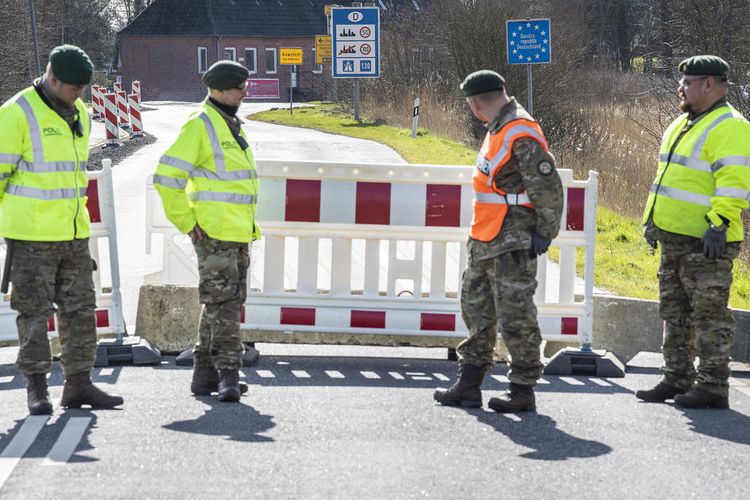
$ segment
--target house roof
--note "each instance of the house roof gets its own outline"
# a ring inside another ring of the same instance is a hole
[[[326,19],[324,15],[324,6],[335,2],[331,0],[155,0],[145,10],[123,29],[119,31],[119,35],[190,36],[310,36],[326,32]],[[375,2],[387,12],[395,7],[402,7],[418,10],[424,6],[426,0],[380,0]],[[340,4],[351,4],[347,1],[339,1]]]

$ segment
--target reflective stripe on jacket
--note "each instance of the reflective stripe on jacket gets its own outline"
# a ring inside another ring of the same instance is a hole
[[[2,133],[0,144],[0,234],[5,238],[32,241],[64,241],[90,237],[90,221],[86,203],[86,193],[88,178],[86,171],[91,126],[88,112],[80,98],[75,104],[78,110],[83,132],[83,137],[76,136],[66,121],[44,102],[34,87],[28,87],[0,107],[0,129]]]
[[[729,221],[727,241],[734,242],[741,241],[744,236],[741,211],[747,207],[750,194],[750,123],[738,112],[728,104],[712,110],[689,126],[687,113],[678,117],[665,132],[659,154],[659,162],[656,177],[649,194],[643,218],[644,225],[651,215],[656,226],[667,232],[700,238],[704,235],[710,221],[717,225],[722,225],[722,217]],[[687,131],[682,134],[687,125]]]
[[[232,134],[223,117],[205,101],[198,111],[192,115],[182,129],[178,138],[161,158],[154,177],[154,185],[160,195],[167,218],[183,233],[191,231],[197,223],[211,238],[224,241],[247,242],[260,237],[260,231],[255,222],[258,188],[254,159],[250,148],[243,151]]]
[[[525,192],[514,194],[506,193],[493,184],[495,175],[511,160],[513,143],[520,138],[526,137],[531,138],[542,144],[546,152],[548,146],[540,126],[529,114],[519,108],[523,115],[506,123],[495,133],[491,131],[487,133],[477,158],[477,167],[474,172],[473,179],[473,216],[470,235],[473,239],[487,242],[493,240],[500,232],[509,205],[518,205],[534,208]]]

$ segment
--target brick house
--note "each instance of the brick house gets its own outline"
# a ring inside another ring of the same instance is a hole
[[[279,79],[280,101],[287,100],[292,66],[279,64],[279,48],[286,47],[303,48],[303,64],[297,67],[297,86],[294,100],[323,99],[331,85],[331,65],[319,66],[315,64],[314,36],[327,33],[324,6],[333,3],[348,5],[372,5],[381,7],[381,20],[403,7],[417,13],[428,0],[381,0],[366,2],[319,0],[154,0],[152,4],[117,34],[116,67],[127,89],[133,80],[140,80],[144,100],[168,100],[199,101],[205,97],[206,90],[201,81],[202,72],[219,59],[231,59],[244,64],[251,71],[251,78]]]

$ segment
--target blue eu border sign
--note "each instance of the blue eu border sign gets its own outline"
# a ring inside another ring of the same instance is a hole
[[[334,78],[379,78],[379,7],[333,7],[332,12],[332,72]]]
[[[508,64],[547,64],[551,62],[551,46],[550,19],[528,19],[524,20],[506,20],[507,36],[507,58]]]

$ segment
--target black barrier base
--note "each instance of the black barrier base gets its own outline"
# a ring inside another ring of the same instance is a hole
[[[556,353],[549,361],[544,370],[544,375],[582,375],[618,378],[624,377],[625,373],[624,365],[612,354],[603,350],[585,351],[578,349],[568,347]]]
[[[126,336],[120,342],[116,339],[101,339],[97,346],[95,361],[94,365],[98,367],[107,366],[114,364],[152,365],[161,363],[162,359],[160,351],[156,348],[150,345],[148,341],[137,336]]]
[[[251,344],[245,344],[245,349],[242,358],[242,366],[247,367],[252,366],[257,363],[259,356],[259,351]],[[192,348],[188,348],[180,353],[177,357],[175,363],[178,366],[193,366],[193,357]]]

